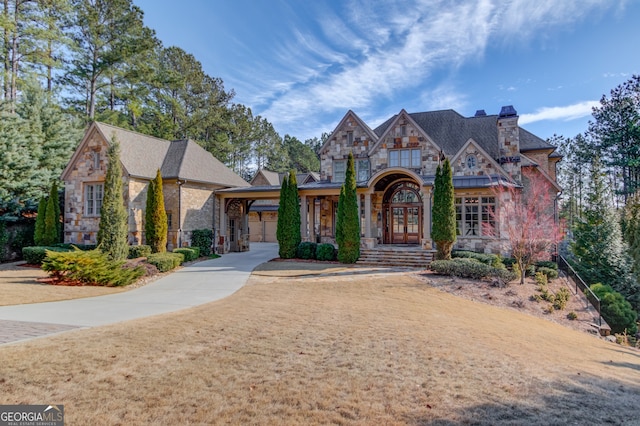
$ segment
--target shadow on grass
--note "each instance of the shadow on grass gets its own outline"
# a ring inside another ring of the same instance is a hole
[[[637,403],[640,399],[640,386],[612,380],[605,380],[598,378],[576,376],[572,383],[551,383],[546,394],[534,394],[526,401],[498,401],[455,410],[444,418],[435,418],[427,416],[408,417],[404,419],[408,424],[438,426],[471,425],[526,425],[530,426],[555,425],[624,425],[639,424],[640,418],[638,412]]]

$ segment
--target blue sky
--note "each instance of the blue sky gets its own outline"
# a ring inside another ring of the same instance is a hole
[[[478,108],[495,115],[503,105],[514,105],[520,116],[520,125],[544,139],[556,134],[573,136],[586,130],[592,106],[605,94],[640,71],[640,0],[481,0],[477,1],[431,0],[347,0],[341,1],[263,0],[133,0],[145,12],[145,24],[153,29],[166,47],[174,45],[194,55],[210,76],[222,78],[226,88],[237,92],[234,101],[250,107],[254,114],[267,118],[281,135],[289,134],[303,140],[331,131],[350,108],[371,126],[375,127],[404,108],[409,112],[453,109],[466,116],[472,116]]]

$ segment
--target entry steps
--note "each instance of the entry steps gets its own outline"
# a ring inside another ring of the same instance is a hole
[[[378,247],[371,249],[361,249],[359,258],[356,264],[361,265],[414,268],[426,269],[433,259],[435,251],[422,249],[417,246],[395,246],[388,246]]]

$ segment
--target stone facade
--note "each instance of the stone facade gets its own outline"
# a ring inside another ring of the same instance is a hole
[[[123,152],[137,152],[142,158],[147,150],[134,145],[147,143],[146,147],[162,149],[171,153],[171,142],[160,140],[109,126],[94,123],[88,130],[62,175],[65,185],[64,232],[64,241],[68,243],[83,244],[95,244],[100,220],[99,201],[101,192],[97,188],[104,184],[107,162],[108,139],[103,132],[103,127],[109,130],[115,129],[125,144]],[[216,196],[216,191],[226,188],[218,182],[200,182],[178,177],[163,178],[163,191],[165,208],[168,218],[168,249],[190,245],[192,231],[198,229],[221,229],[226,218],[220,218],[220,201]],[[148,186],[156,171],[168,163],[162,156],[156,155],[156,165],[141,164],[137,174],[133,173],[123,163],[123,195],[128,214],[128,242],[132,245],[145,244],[144,225]],[[177,148],[190,149],[190,141],[179,141]],[[213,167],[224,167],[220,162],[210,161]],[[235,175],[230,178],[236,182],[245,182]],[[184,164],[179,158],[171,160],[175,164]],[[210,156],[200,148],[191,148],[199,156],[198,149]],[[221,173],[229,175],[230,171],[226,168]],[[140,162],[150,159],[139,158]]]

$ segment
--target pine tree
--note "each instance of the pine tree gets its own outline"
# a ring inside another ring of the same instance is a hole
[[[345,180],[341,188],[340,196],[338,206],[338,214],[336,228],[336,241],[338,245],[338,260],[342,263],[355,263],[358,259],[360,255],[360,222],[356,181],[355,176],[355,171],[353,154],[350,152],[347,162],[347,167],[345,176]]]
[[[47,200],[45,197],[41,197],[40,202],[39,200],[37,215],[35,224],[34,235],[34,244],[37,246],[41,246],[44,238],[45,222],[45,218],[47,205]]]
[[[437,250],[437,258],[440,260],[450,259],[453,245],[456,240],[456,216],[454,200],[455,200],[451,166],[447,158],[442,165],[437,167],[434,185],[434,198],[432,210],[433,223],[432,230],[432,238],[436,242]]]
[[[97,242],[102,252],[106,254],[109,259],[117,261],[126,259],[128,254],[128,246],[127,239],[128,235],[127,212],[124,203],[123,193],[122,172],[120,160],[120,149],[119,144],[114,138],[108,151],[108,164],[105,178],[103,199],[100,214],[100,218],[99,229],[97,237]]]
[[[636,309],[640,308],[640,286],[635,278],[631,273],[632,265],[632,260],[629,255],[629,247],[623,239],[620,226],[616,212],[606,203],[609,196],[599,160],[595,158],[592,163],[590,176],[591,182],[591,189],[588,195],[588,205],[585,209],[582,218],[578,220],[573,233],[573,240],[570,246],[572,257],[571,262],[575,270],[588,284],[605,283],[624,296],[632,305]]]
[[[164,204],[164,200],[162,178],[160,170],[158,168],[156,176],[150,183],[148,189],[145,216],[145,233],[146,243],[151,246],[153,253],[166,252],[168,227],[167,216]]]

